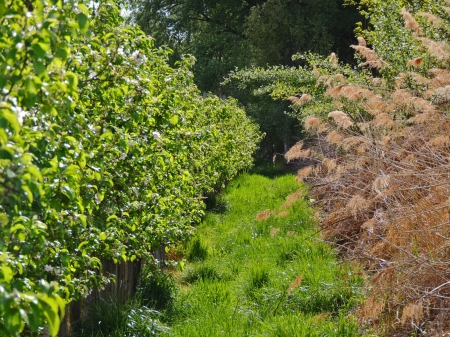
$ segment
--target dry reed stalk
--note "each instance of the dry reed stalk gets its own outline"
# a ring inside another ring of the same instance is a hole
[[[447,105],[450,101],[450,48],[446,43],[433,41],[424,36],[418,37],[422,32],[410,13],[403,11],[403,15],[408,26],[436,59],[425,63],[419,58],[410,61],[409,66],[422,68],[435,61],[440,68],[429,69],[429,75],[424,75],[411,71],[400,74],[397,79],[398,90],[387,90],[378,79],[372,93],[361,92],[362,88],[352,83],[335,85],[339,80],[331,75],[321,80],[329,86],[327,94],[340,109],[330,114],[335,123],[327,123],[328,133],[316,133],[319,145],[315,150],[321,152],[322,164],[315,168],[309,167],[298,172],[299,181],[308,176],[312,187],[313,198],[319,201],[324,239],[338,241],[351,259],[356,259],[366,266],[375,276],[371,279],[372,289],[368,298],[359,313],[364,322],[378,323],[391,315],[384,315],[385,310],[398,313],[397,321],[384,321],[394,329],[401,330],[413,323],[418,326],[431,321],[442,330],[450,330],[450,297],[450,220],[449,215],[450,197],[450,118]],[[359,45],[353,47],[368,61],[383,63],[374,52],[366,47],[365,41],[359,41]],[[373,119],[362,120],[354,113],[354,121],[345,113],[347,104],[369,113]],[[343,127],[346,117],[358,127]],[[428,19],[437,21],[433,17],[419,14]]]

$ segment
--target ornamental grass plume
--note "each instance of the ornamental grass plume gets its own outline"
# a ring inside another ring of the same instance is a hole
[[[360,45],[351,45],[350,47],[354,49],[359,52],[359,54],[367,61],[363,63],[362,62],[361,66],[366,66],[369,68],[378,69],[382,67],[382,61],[381,59],[375,51],[367,47]]]
[[[417,21],[414,18],[404,7],[401,12],[406,24],[405,27],[413,31],[417,36],[421,35],[421,28]]]
[[[285,157],[285,158],[288,163],[292,161],[292,160],[301,159],[305,159],[309,157],[311,153],[311,149],[307,149],[303,150],[303,141],[301,141],[297,143],[286,152]]]
[[[407,66],[410,67],[419,68],[423,61],[423,57],[417,57],[413,59],[408,61]]]
[[[350,117],[345,113],[341,111],[336,110],[329,113],[328,116],[334,119],[335,123],[342,127],[343,128],[347,128],[353,125],[353,123]]]
[[[304,126],[306,130],[314,128],[314,129],[318,129],[321,124],[321,119],[317,117],[313,116],[309,116],[305,119]]]
[[[422,12],[418,12],[417,15],[425,18],[432,24],[434,28],[440,28],[443,24],[443,20],[440,18],[430,13]]]

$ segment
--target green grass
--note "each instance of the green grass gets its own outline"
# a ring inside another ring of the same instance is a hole
[[[265,175],[255,173],[242,175],[233,181],[215,201],[193,238],[182,246],[173,248],[187,260],[183,272],[162,273],[154,269],[144,271],[138,301],[133,305],[113,305],[114,311],[101,304],[88,316],[92,323],[86,322],[86,332],[78,336],[131,336],[212,337],[218,336],[237,337],[263,337],[330,336],[349,337],[362,335],[355,320],[350,313],[358,300],[362,280],[355,268],[337,261],[335,251],[329,246],[321,242],[307,196],[298,198],[290,207],[279,208],[286,202],[287,197],[301,188],[292,175],[276,176],[275,171]],[[269,209],[272,214],[267,220],[256,221],[257,214]],[[301,282],[294,286],[292,282],[301,278]],[[282,217],[276,217],[283,211],[288,212]],[[157,309],[162,315],[147,308]]]
[[[175,277],[180,288],[166,319],[170,329],[169,336],[203,337],[226,336],[360,336],[358,325],[349,313],[358,298],[358,290],[362,281],[357,272],[348,266],[337,262],[334,250],[319,240],[316,224],[312,221],[313,211],[309,208],[307,199],[301,198],[288,208],[279,209],[288,196],[300,188],[292,175],[271,178],[256,174],[244,174],[230,184],[221,197],[216,200],[225,211],[208,213],[202,225],[198,227],[197,236],[187,245],[186,254],[189,259],[185,270]],[[266,220],[256,221],[257,214],[269,208],[274,214]],[[301,274],[303,279],[299,285],[289,290],[290,285]],[[288,216],[275,217],[282,211],[289,211]]]

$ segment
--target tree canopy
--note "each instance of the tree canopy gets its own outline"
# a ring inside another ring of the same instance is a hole
[[[198,60],[194,68],[199,88],[204,91],[220,92],[226,90],[219,86],[226,75],[237,67],[275,65],[295,65],[291,58],[294,53],[312,51],[324,55],[338,51],[342,58],[351,59],[352,55],[349,45],[353,42],[353,29],[361,18],[355,7],[345,7],[340,0],[301,1],[283,0],[261,0],[245,1],[241,0],[221,1],[199,0],[192,1],[184,0],[131,0],[131,18],[140,25],[143,30],[155,39],[157,46],[167,45],[174,50],[173,61],[185,53],[192,54]]]

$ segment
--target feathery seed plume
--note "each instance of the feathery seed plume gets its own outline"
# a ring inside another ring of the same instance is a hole
[[[445,61],[448,59],[450,51],[450,46],[447,44],[443,42],[437,42],[427,38],[419,37],[421,38],[416,38],[427,48],[431,55],[438,59],[438,60]]]
[[[297,182],[301,182],[310,175],[313,171],[313,167],[312,166],[308,166],[304,168],[299,170],[297,174],[296,180]]]
[[[334,67],[337,67],[338,65],[338,60],[337,56],[334,52],[332,53],[331,53],[330,57],[330,61]]]
[[[415,34],[419,35],[421,34],[421,30],[420,26],[411,14],[404,8],[403,8],[401,12],[402,15],[405,21],[406,25],[405,27],[412,30]]]
[[[306,130],[313,128],[317,129],[320,126],[321,122],[320,118],[313,116],[309,116],[305,118],[304,125]]]
[[[332,119],[339,125],[344,128],[347,128],[353,125],[353,123],[349,116],[345,113],[341,111],[336,110],[336,111],[329,112],[328,117],[334,118]]]
[[[433,27],[438,28],[440,28],[442,25],[442,19],[430,13],[422,12],[420,12],[416,14],[418,15],[425,18],[432,23]]]
[[[344,138],[344,136],[338,132],[337,131],[333,131],[329,133],[326,138],[329,143],[333,144],[337,144],[341,143]]]
[[[362,57],[364,57],[366,61],[362,65],[362,66],[366,66],[370,68],[381,68],[382,66],[382,62],[377,53],[373,50],[364,46],[356,45],[351,45],[350,47],[354,49],[360,53]]]
[[[357,37],[358,45],[361,46],[366,47],[367,45],[366,40],[362,37]]]
[[[373,125],[379,127],[383,127],[388,129],[392,128],[395,124],[390,115],[386,113],[382,113],[378,115],[377,115],[375,119],[373,121]]]

